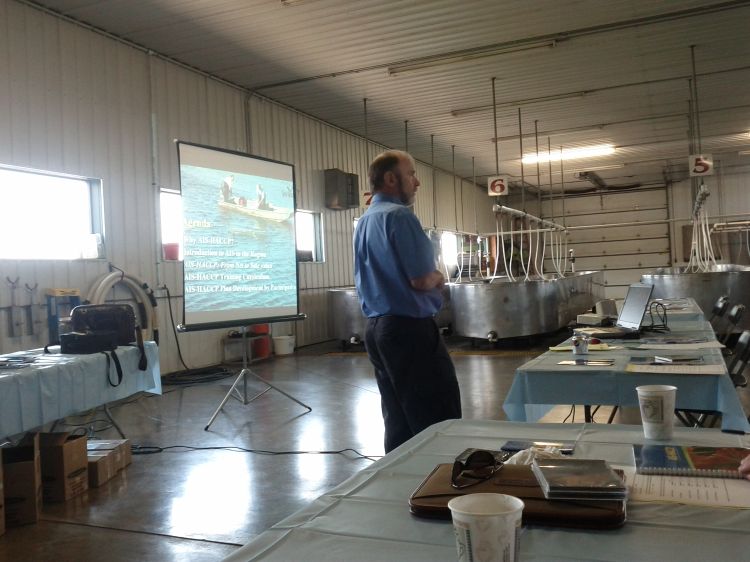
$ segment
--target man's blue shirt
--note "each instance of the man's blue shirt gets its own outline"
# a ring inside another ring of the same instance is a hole
[[[436,269],[433,247],[417,218],[410,209],[401,203],[398,198],[379,193],[373,197],[370,207],[358,222],[354,235],[355,281],[364,314],[368,317],[392,315],[420,318],[432,316],[439,311],[442,301],[441,291],[436,288],[429,291],[417,291],[411,287],[410,280],[424,276]]]

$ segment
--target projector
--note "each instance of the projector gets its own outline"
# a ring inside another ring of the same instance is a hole
[[[609,317],[604,315],[592,313],[586,313],[577,315],[577,324],[581,325],[592,326],[602,326],[610,323]]]

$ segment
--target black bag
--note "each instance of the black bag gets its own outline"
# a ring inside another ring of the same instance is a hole
[[[88,354],[109,351],[114,351],[117,347],[117,333],[113,331],[100,331],[98,332],[73,332],[60,335],[60,352],[64,354]]]
[[[71,312],[71,323],[74,332],[85,333],[92,333],[115,332],[117,345],[129,345],[136,340],[135,327],[135,315],[132,306],[125,304],[101,304],[97,305],[80,305],[73,308]]]
[[[138,365],[139,370],[143,371],[147,370],[147,360],[140,327],[136,327],[134,310],[130,305],[124,304],[119,305],[101,304],[99,305],[80,305],[73,308],[71,312],[71,322],[74,332],[60,335],[61,353],[80,354],[96,353],[101,352],[106,356],[106,372],[109,383],[113,386],[117,386],[122,382],[123,372],[115,350],[120,345],[130,345],[134,342],[140,351],[140,357]],[[110,361],[114,362],[117,373],[117,384],[113,383],[110,377]]]

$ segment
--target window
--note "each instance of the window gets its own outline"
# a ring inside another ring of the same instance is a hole
[[[457,234],[450,232],[443,232],[441,236],[442,258],[446,267],[451,268],[455,268],[458,263],[458,245]]]
[[[4,209],[0,223],[0,259],[90,259],[103,257],[103,231],[101,180],[81,178],[40,171],[0,167],[0,208]]]
[[[182,197],[179,192],[170,190],[160,190],[160,199],[161,237],[163,247],[164,259],[171,260],[175,260],[181,257],[182,252],[183,228],[183,218]]]
[[[296,210],[295,216],[297,257],[298,261],[311,262],[324,262],[321,216],[319,213],[301,210]]]

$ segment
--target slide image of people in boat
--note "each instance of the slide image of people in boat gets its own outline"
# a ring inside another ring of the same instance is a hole
[[[194,312],[221,309],[271,308],[297,306],[297,291],[293,185],[290,181],[182,164],[180,167],[184,221],[184,258],[185,310]]]

